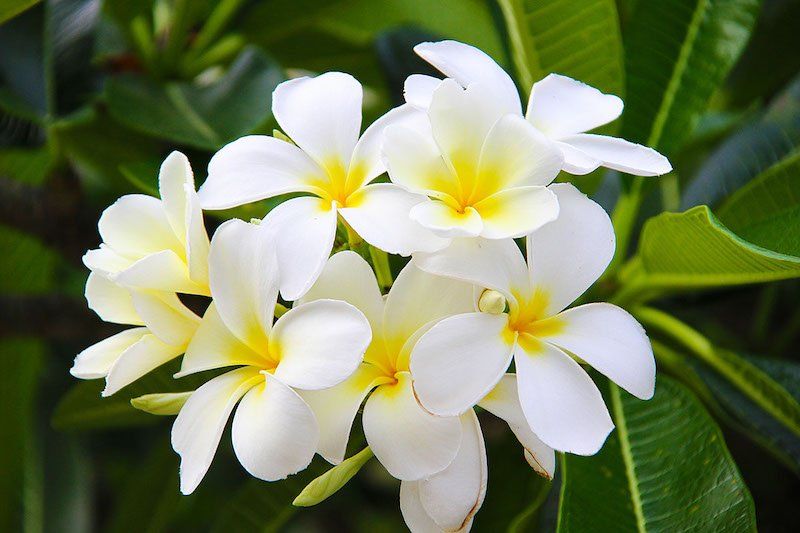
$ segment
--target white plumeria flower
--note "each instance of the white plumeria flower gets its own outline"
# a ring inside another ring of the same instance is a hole
[[[208,295],[208,281],[207,260],[209,244],[189,162],[181,152],[173,151],[162,164],[159,175],[159,187],[161,200],[147,195],[137,194],[123,196],[103,212],[97,227],[104,242],[96,249],[88,251],[83,258],[85,265],[94,272],[99,272],[118,284],[131,288]]]
[[[82,379],[106,378],[106,386],[101,395],[109,396],[158,367],[184,353],[200,322],[200,318],[182,304],[175,293],[142,290],[131,291],[112,282],[99,273],[91,272],[87,281],[85,294],[89,307],[107,322],[138,326],[121,332],[95,344],[78,354],[70,371],[73,376]]]
[[[281,273],[281,293],[286,300],[295,300],[307,291],[321,271],[332,249],[337,226],[337,213],[368,243],[386,252],[407,255],[417,250],[430,251],[440,248],[447,243],[409,220],[408,210],[426,198],[388,183],[369,184],[385,171],[379,151],[384,129],[390,123],[403,121],[415,113],[409,105],[394,109],[375,122],[359,138],[363,90],[359,82],[347,74],[332,72],[312,78],[305,77],[287,81],[279,85],[274,92],[272,109],[277,122],[295,144],[267,136],[248,136],[235,141],[222,148],[209,163],[209,175],[199,192],[204,209],[223,209],[287,193],[301,192],[313,195],[290,199],[273,209],[264,219],[263,225],[275,229]]]
[[[513,240],[497,241],[463,239],[451,245],[446,254],[422,254],[413,261],[428,272],[467,281],[490,290],[484,292],[478,306],[489,312],[468,313],[444,319],[423,335],[414,348],[411,364],[415,391],[422,404],[431,412],[444,416],[457,415],[472,407],[498,383],[514,357],[520,403],[531,430],[549,447],[586,456],[598,452],[613,425],[601,395],[589,376],[567,352],[574,354],[632,394],[645,400],[654,394],[655,364],[649,340],[640,324],[624,310],[607,303],[592,303],[564,310],[602,274],[614,253],[614,232],[606,211],[568,184],[552,185],[561,206],[560,217],[527,237],[528,265]],[[500,294],[508,303],[508,312],[504,307]]]
[[[449,78],[436,85],[426,113],[420,112],[414,120],[387,126],[382,150],[392,182],[416,193],[428,195],[430,199],[413,207],[409,216],[421,225],[446,238],[479,236],[489,240],[522,237],[558,216],[557,198],[546,186],[551,183],[561,169],[563,159],[558,147],[518,114],[510,113],[493,92],[491,85],[475,82],[464,88]]]
[[[180,411],[172,429],[172,446],[181,457],[181,490],[185,495],[193,492],[209,468],[228,418],[239,401],[232,425],[233,449],[240,462],[249,473],[263,480],[278,480],[303,469],[309,464],[317,448],[319,431],[314,413],[294,389],[311,390],[334,386],[349,377],[358,366],[371,338],[370,325],[362,313],[352,305],[341,301],[321,300],[291,309],[273,324],[273,315],[278,293],[277,263],[270,235],[257,226],[232,219],[219,227],[212,241],[209,262],[210,287],[213,300],[187,350],[177,377],[206,370],[231,366],[240,367],[210,380],[194,392]]]
[[[319,454],[334,465],[343,460],[352,423],[359,408],[366,398],[362,421],[367,442],[377,458],[391,475],[401,480],[420,480],[443,470],[455,459],[461,440],[461,424],[458,417],[437,417],[424,410],[415,399],[408,363],[411,350],[420,334],[443,317],[475,309],[474,288],[469,284],[428,274],[411,265],[406,266],[395,281],[384,302],[374,273],[365,260],[353,252],[345,251],[331,257],[317,281],[303,299],[300,309],[321,298],[332,298],[347,301],[362,310],[372,326],[373,338],[361,365],[352,378],[329,390],[302,394],[316,414],[320,427]]]
[[[455,458],[444,470],[424,479],[413,481],[402,481],[400,488],[400,508],[406,524],[412,533],[464,532],[470,530],[474,517],[484,500],[487,482],[487,466],[485,446],[479,422],[472,409],[460,416],[462,431],[461,445]]]
[[[623,101],[616,96],[605,94],[590,86],[562,75],[551,74],[533,85],[525,114],[528,122],[557,144],[564,156],[563,170],[573,174],[586,174],[601,166],[640,176],[652,176],[666,174],[673,168],[665,157],[653,149],[615,137],[584,133],[617,119],[623,111]],[[447,76],[466,87],[476,83],[486,86],[495,101],[508,112],[521,116],[522,110],[518,92],[512,79],[491,57],[474,47],[454,41],[420,43],[414,49],[416,53]],[[431,105],[432,95],[440,80],[426,75],[412,75],[405,81],[406,102],[425,110]]]

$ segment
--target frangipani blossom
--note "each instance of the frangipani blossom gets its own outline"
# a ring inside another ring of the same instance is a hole
[[[97,227],[104,242],[96,249],[88,251],[82,260],[91,271],[100,273],[116,283],[131,288],[208,295],[207,259],[209,244],[189,162],[181,152],[173,151],[162,164],[159,175],[159,187],[161,200],[147,195],[135,194],[123,196],[103,212]]]
[[[559,197],[560,217],[527,237],[528,263],[513,241],[463,239],[453,243],[445,253],[419,254],[413,261],[425,271],[466,281],[500,293],[508,302],[508,312],[496,304],[493,292],[485,292],[478,305],[489,312],[467,313],[444,319],[423,335],[414,348],[411,365],[416,395],[427,409],[442,416],[458,415],[473,406],[495,387],[514,358],[520,405],[531,430],[547,445],[558,450],[589,456],[599,450],[613,425],[599,390],[578,363],[567,352],[574,354],[632,394],[645,400],[653,395],[656,367],[650,343],[642,327],[626,311],[607,303],[592,303],[564,310],[602,274],[614,252],[614,232],[606,211],[567,183],[550,187]]]
[[[525,117],[530,124],[554,142],[564,155],[563,170],[575,174],[586,174],[601,166],[636,175],[651,176],[666,174],[672,170],[669,161],[655,150],[615,137],[585,133],[617,119],[623,111],[623,101],[616,96],[604,94],[595,88],[562,75],[550,74],[532,86]],[[486,87],[496,102],[509,113],[522,117],[522,111],[516,86],[510,76],[488,55],[476,48],[456,41],[419,43],[414,49],[416,53],[447,76],[468,88],[477,83]],[[408,103],[422,109],[428,109],[432,102],[432,95],[441,80],[423,75],[412,75],[405,82],[405,95]]]
[[[371,338],[370,325],[362,313],[352,305],[341,301],[321,300],[297,307],[284,314],[273,324],[273,315],[278,293],[277,262],[269,233],[255,225],[232,219],[221,226],[214,235],[209,256],[209,272],[212,301],[186,351],[178,377],[205,370],[233,366],[240,367],[213,378],[195,391],[180,410],[172,430],[172,446],[181,457],[181,491],[187,495],[195,489],[209,468],[228,418],[238,403],[232,426],[233,449],[243,468],[256,477],[269,481],[281,479],[306,467],[317,449],[319,432],[314,414],[295,389],[314,390],[334,386],[349,377],[358,366]]]
[[[461,445],[455,458],[444,470],[424,479],[413,481],[402,481],[400,487],[400,508],[406,524],[412,533],[443,532],[456,532],[469,531],[473,520],[485,497],[487,480],[487,466],[485,446],[478,418],[472,409],[460,416],[462,431]]]
[[[301,309],[321,298],[333,298],[347,301],[362,310],[372,326],[373,338],[361,365],[352,378],[333,388],[317,392],[302,392],[303,397],[314,410],[320,425],[319,454],[335,465],[343,460],[352,422],[365,399],[362,421],[367,442],[377,458],[391,475],[401,480],[419,480],[444,470],[456,457],[462,438],[461,422],[457,416],[437,417],[424,410],[414,397],[408,363],[410,353],[420,334],[443,317],[475,309],[473,286],[469,284],[425,273],[410,264],[401,271],[384,302],[374,274],[366,261],[352,251],[336,253],[329,261],[315,284],[302,300]]]
[[[74,376],[81,379],[106,378],[106,387],[102,392],[102,396],[109,396],[158,367],[184,353],[200,322],[200,318],[182,304],[175,293],[143,290],[129,290],[112,282],[100,274],[93,272],[88,277],[85,294],[89,307],[97,313],[100,318],[108,322],[138,326],[118,333],[83,350],[76,358],[70,372]]]
[[[426,198],[387,183],[369,184],[385,170],[379,152],[384,128],[390,123],[403,121],[416,112],[407,105],[394,109],[372,124],[359,139],[363,87],[351,75],[333,72],[312,78],[304,77],[283,82],[274,91],[272,109],[277,122],[295,144],[267,136],[250,136],[239,139],[222,148],[209,163],[209,175],[199,192],[204,209],[223,209],[283,194],[300,192],[312,195],[291,199],[274,208],[264,219],[263,224],[275,231],[279,264],[281,268],[281,293],[285,299],[295,300],[306,292],[323,268],[332,248],[337,226],[337,213],[367,242],[386,252],[408,255],[417,250],[430,251],[443,247],[447,243],[408,219],[409,210]]]
[[[486,84],[475,82],[464,88],[450,78],[435,85],[426,114],[420,113],[414,121],[391,125],[386,128],[382,150],[392,182],[416,193],[427,195],[429,199],[413,207],[409,214],[412,219],[442,237],[483,237],[489,239],[503,239],[523,236],[557,217],[558,205],[555,195],[546,187],[557,175],[563,163],[561,153],[550,140],[520,116],[509,111]]]

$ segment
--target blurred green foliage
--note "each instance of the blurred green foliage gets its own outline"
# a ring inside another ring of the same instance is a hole
[[[542,75],[558,71],[624,97],[627,106],[620,123],[612,125],[623,137],[653,146],[669,156],[676,171],[660,179],[638,180],[603,171],[574,182],[597,197],[630,232],[619,234],[618,258],[594,296],[611,295],[642,317],[654,341],[660,376],[655,399],[643,403],[612,387],[606,396],[618,428],[599,455],[589,458],[563,456],[553,483],[538,477],[526,466],[522,451],[501,422],[481,414],[489,455],[489,490],[474,531],[735,531],[800,529],[800,519],[792,506],[800,495],[800,308],[800,56],[796,53],[799,0],[221,0],[1,0],[0,5],[0,352],[0,422],[0,531],[403,531],[397,486],[373,459],[349,484],[318,506],[300,510],[290,503],[307,483],[327,469],[318,457],[307,472],[273,485],[249,478],[232,457],[228,438],[223,440],[213,467],[195,495],[179,496],[177,456],[168,448],[170,418],[147,415],[130,406],[129,399],[150,392],[192,390],[191,381],[170,379],[175,368],[164,367],[110,399],[100,400],[98,382],[75,383],[67,371],[76,352],[116,330],[93,316],[83,303],[81,253],[99,242],[95,224],[102,209],[122,193],[154,193],[158,164],[174,148],[188,153],[200,184],[210,155],[228,141],[250,133],[271,133],[270,93],[279,82],[298,73],[343,70],[365,83],[365,124],[401,101],[404,77],[431,69],[411,52],[416,42],[450,37],[482,48],[515,76],[522,94]],[[259,203],[237,212],[243,217],[260,216],[273,203]],[[660,321],[646,302],[687,322]]]

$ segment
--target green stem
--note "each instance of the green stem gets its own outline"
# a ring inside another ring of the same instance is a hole
[[[190,26],[190,22],[191,4],[189,0],[175,0],[170,19],[170,27],[167,42],[163,54],[164,64],[168,69],[175,66],[185,45],[186,39]]]
[[[388,255],[383,251],[369,245],[369,252],[376,275],[379,286],[384,289],[391,287],[393,279],[388,259]]]
[[[222,0],[216,6],[191,45],[192,51],[191,53],[198,54],[206,49],[224,30],[230,21],[236,14],[244,0]]]
[[[611,216],[616,235],[616,247],[614,256],[606,272],[606,276],[614,275],[627,256],[631,238],[642,202],[643,194],[644,179],[640,177],[634,177],[628,190],[622,193]]]
[[[285,314],[285,313],[289,311],[289,308],[279,303],[275,303],[274,313],[274,317],[278,318]]]
[[[631,310],[632,315],[645,325],[652,327],[668,335],[704,361],[714,367],[718,367],[718,361],[714,354],[713,344],[704,336],[692,327],[669,314],[651,307],[638,307]]]
[[[198,56],[194,55],[187,55],[182,63],[181,72],[185,77],[192,78],[206,69],[212,66],[223,63],[237,54],[245,46],[245,40],[241,35],[231,34],[220,40],[205,52]]]
[[[140,57],[145,65],[152,71],[157,70],[156,59],[157,54],[153,32],[151,30],[149,22],[145,16],[139,15],[131,21],[130,28],[133,43]]]

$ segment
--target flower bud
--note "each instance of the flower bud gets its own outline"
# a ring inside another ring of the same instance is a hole
[[[504,312],[506,308],[506,298],[499,292],[491,289],[487,289],[482,292],[478,302],[478,307],[481,312],[493,314],[500,314]]]

